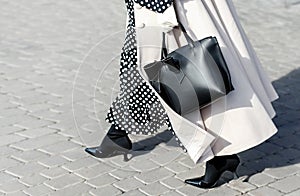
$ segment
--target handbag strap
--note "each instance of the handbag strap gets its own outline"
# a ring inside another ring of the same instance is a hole
[[[187,40],[188,45],[192,48],[195,48],[193,39],[189,36],[185,28],[181,22],[180,22],[178,18],[179,18],[178,13],[176,9],[176,0],[174,0],[173,3],[174,10],[176,18],[178,25],[179,29],[180,28],[184,35],[186,40]],[[167,57],[168,53],[166,46],[166,38],[165,38],[166,36],[164,31],[162,34],[162,46],[161,55],[161,59],[163,59]]]
[[[176,9],[177,6],[175,5],[177,4],[176,1],[177,0],[174,0],[173,3],[174,10],[177,22],[179,27],[183,33],[186,39],[189,46],[194,47],[194,43],[193,39],[189,36],[185,28],[181,22],[180,23],[178,11]]]
[[[167,57],[168,53],[165,41],[166,41],[165,38],[166,37],[165,32],[162,32],[162,45],[161,56],[161,60]]]

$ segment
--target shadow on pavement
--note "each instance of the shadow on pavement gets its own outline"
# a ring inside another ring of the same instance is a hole
[[[245,176],[244,181],[248,181],[252,176],[263,171],[268,168],[277,168],[300,163],[300,97],[300,69],[296,69],[285,76],[273,82],[274,86],[280,98],[273,102],[273,105],[276,111],[276,116],[273,120],[278,128],[278,132],[273,136],[261,144],[248,150],[242,152],[238,154],[241,159],[241,164],[238,169],[239,176]],[[160,133],[159,133],[152,137],[133,143],[133,151],[131,155],[132,157],[126,161],[128,161],[134,157],[148,153],[161,143],[165,143],[170,146],[178,146],[175,140],[173,143],[173,136],[171,132],[167,130]],[[225,173],[217,186],[224,184],[232,179],[232,174],[228,173]]]
[[[273,82],[274,86],[280,98],[273,102],[273,105],[276,111],[276,116],[273,120],[278,129],[277,133],[263,143],[246,151],[239,153],[241,160],[241,166],[239,166],[238,172],[240,176],[248,176],[246,181],[250,179],[254,175],[263,171],[268,168],[277,168],[300,163],[300,97],[300,69],[296,69],[285,76]],[[231,179],[229,176],[225,176],[223,184]]]

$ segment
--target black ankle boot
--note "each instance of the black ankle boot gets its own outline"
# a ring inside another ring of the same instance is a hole
[[[96,157],[101,158],[105,158],[120,154],[128,153],[132,148],[132,143],[128,136],[128,135],[125,131],[120,129],[116,129],[114,125],[112,125],[109,130],[107,134],[100,145],[96,147],[86,148],[85,151],[90,154]]]
[[[237,155],[233,154],[234,155],[216,156],[212,159],[206,162],[206,166],[205,175],[199,178],[189,179],[185,180],[185,183],[201,188],[210,188],[214,187],[217,183],[222,174],[226,171],[230,171],[234,173],[234,178],[238,178],[236,171],[240,161]]]
[[[120,129],[116,129],[114,125],[112,125],[107,134],[108,137],[114,142],[118,145],[124,148],[129,150],[132,149],[132,143],[128,136],[128,135],[125,130]]]

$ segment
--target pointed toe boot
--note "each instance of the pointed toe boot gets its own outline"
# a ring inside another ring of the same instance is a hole
[[[240,163],[240,161],[237,155],[233,154],[234,155],[217,156],[210,160],[206,162],[206,164],[205,175],[201,177],[190,179],[185,180],[185,183],[194,186],[201,188],[212,188],[216,186],[218,181],[221,176],[225,171],[229,171],[233,173],[234,177],[234,178],[238,178],[237,171],[236,173],[237,168]]]

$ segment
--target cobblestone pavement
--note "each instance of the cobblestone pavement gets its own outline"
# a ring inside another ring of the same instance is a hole
[[[239,167],[238,172],[242,177],[249,176],[244,183],[240,179],[227,182],[231,177],[230,173],[224,175],[220,187],[209,190],[198,189],[184,184],[183,179],[202,175],[204,171],[203,165],[194,165],[187,155],[183,153],[170,136],[163,131],[154,137],[138,136],[131,136],[133,140],[140,140],[135,145],[149,146],[156,143],[155,148],[143,152],[126,163],[121,155],[107,159],[95,159],[85,153],[83,148],[99,144],[109,125],[104,120],[105,113],[118,90],[118,57],[122,42],[125,24],[125,11],[123,2],[119,0],[101,1],[75,0],[63,0],[59,1],[49,0],[30,1],[20,0],[0,0],[0,128],[0,195],[119,195],[233,195],[286,195],[293,196],[300,195],[300,114],[300,63],[299,45],[300,5],[286,7],[284,0],[234,0],[245,29],[280,96],[274,105],[278,115],[274,120],[279,129],[277,134],[262,144],[239,154],[243,163]]]

